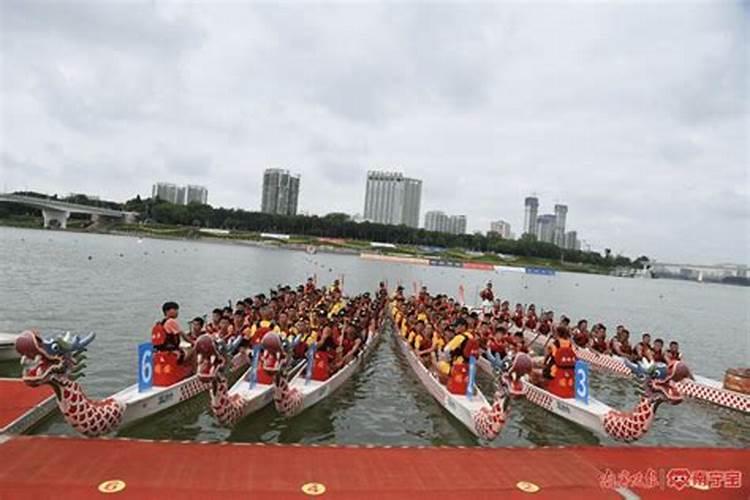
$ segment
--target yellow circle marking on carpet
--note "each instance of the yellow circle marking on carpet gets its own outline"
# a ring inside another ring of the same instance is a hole
[[[301,489],[304,494],[311,496],[318,496],[324,494],[326,490],[326,486],[321,483],[311,482],[302,485]]]
[[[519,481],[516,485],[517,488],[522,491],[528,493],[534,493],[539,492],[541,488],[537,485],[533,483],[526,481]]]
[[[98,485],[98,491],[105,494],[116,493],[121,491],[126,488],[126,483],[121,480],[109,480],[103,482]]]

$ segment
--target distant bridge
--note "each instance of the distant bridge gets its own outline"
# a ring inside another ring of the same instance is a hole
[[[67,225],[67,221],[70,215],[74,213],[81,214],[88,214],[92,216],[92,220],[97,220],[101,217],[123,219],[128,223],[135,222],[139,213],[78,204],[61,201],[52,199],[12,194],[0,194],[0,202],[10,202],[41,209],[44,220],[44,227],[56,226],[64,229]]]

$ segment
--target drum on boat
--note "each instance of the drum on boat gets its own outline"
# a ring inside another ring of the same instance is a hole
[[[724,388],[744,394],[750,395],[750,368],[731,368],[726,371],[724,379]]]

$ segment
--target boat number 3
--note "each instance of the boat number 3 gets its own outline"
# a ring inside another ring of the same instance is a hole
[[[577,360],[575,366],[575,399],[584,403],[584,404],[588,404],[589,396],[589,366],[587,362],[581,360]]]
[[[153,382],[153,345],[148,341],[147,343],[143,343],[138,346],[138,390],[141,392],[151,389]]]

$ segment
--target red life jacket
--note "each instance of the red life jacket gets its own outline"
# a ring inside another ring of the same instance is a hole
[[[450,377],[446,385],[446,387],[451,394],[464,395],[468,386],[468,364],[464,363],[456,364],[451,368]]]
[[[574,335],[574,340],[575,344],[581,347],[585,347],[588,343],[589,339],[588,335],[585,333],[580,331],[576,331]]]
[[[603,353],[607,352],[607,342],[608,341],[595,338],[592,343],[591,347],[598,352]]]
[[[524,325],[523,324],[524,317],[522,313],[518,314],[513,315],[513,321],[516,326],[520,328]]]
[[[572,369],[575,367],[576,357],[575,351],[573,350],[572,345],[569,341],[561,340],[557,340],[555,343],[557,347],[553,357],[554,363],[558,368],[567,369]]]
[[[329,354],[324,351],[316,351],[315,353],[312,370],[311,377],[314,380],[320,381],[324,381],[328,379],[330,374],[329,363]]]
[[[654,362],[665,363],[666,363],[666,359],[662,350],[655,350],[651,351],[653,352],[652,356]]]
[[[168,333],[164,327],[164,323],[166,322],[166,318],[155,323],[152,329],[152,345],[158,350],[175,350],[179,348],[179,335],[171,333]]]
[[[526,328],[533,330],[536,329],[537,325],[537,318],[536,316],[532,314],[532,315],[528,316],[526,322]]]
[[[548,321],[543,321],[540,325],[538,329],[539,333],[543,334],[541,335],[546,335],[550,332],[551,328],[551,327]]]

